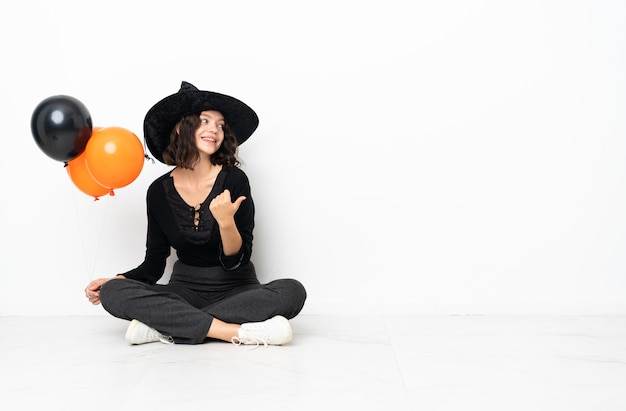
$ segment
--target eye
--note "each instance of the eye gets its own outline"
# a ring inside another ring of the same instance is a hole
[[[200,119],[201,124],[207,124],[208,122],[208,120],[203,118]]]

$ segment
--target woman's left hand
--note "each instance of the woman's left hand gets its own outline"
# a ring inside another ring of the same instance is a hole
[[[209,209],[220,226],[230,224],[234,222],[234,216],[241,204],[246,198],[245,196],[240,196],[233,202],[231,198],[230,190],[226,189],[212,200],[209,205]]]

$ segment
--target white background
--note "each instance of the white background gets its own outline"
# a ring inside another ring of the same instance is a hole
[[[142,262],[145,242],[145,191],[150,182],[169,168],[147,161],[138,179],[97,202],[74,187],[61,163],[46,156],[35,143],[30,130],[31,113],[39,102],[52,95],[67,94],[84,102],[96,126],[126,127],[142,138],[143,115],[156,101],[177,91],[182,80],[242,99],[258,112],[261,126],[240,151],[257,206],[254,258],[262,281],[285,277],[300,279],[310,292],[305,313],[349,313],[474,314],[525,313],[626,313],[626,169],[625,165],[626,9],[622,1],[326,1],[168,1],[138,2],[111,0],[97,2],[38,1],[3,2],[0,8],[2,159],[2,244],[0,250],[0,315],[84,315],[104,313],[86,302],[82,290],[90,279],[126,271]]]

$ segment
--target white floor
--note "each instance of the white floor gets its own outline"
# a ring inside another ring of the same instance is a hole
[[[0,410],[134,410],[370,410],[473,410],[626,411],[626,316],[515,317],[479,316],[344,317],[302,315],[292,321],[294,340],[287,346],[255,349],[218,342],[194,346],[151,344],[130,347],[123,339],[126,323],[108,316],[86,317],[0,317]]]

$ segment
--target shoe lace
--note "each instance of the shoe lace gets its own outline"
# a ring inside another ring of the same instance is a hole
[[[174,344],[174,341],[172,337],[170,336],[160,335],[159,338],[160,342],[164,343],[165,344]]]
[[[259,338],[249,338],[251,337],[241,338],[234,336],[236,337],[232,337],[231,341],[233,344],[238,346],[242,344],[253,344],[256,346],[253,348],[258,348],[262,343],[266,348],[268,347],[268,343],[264,340]]]

